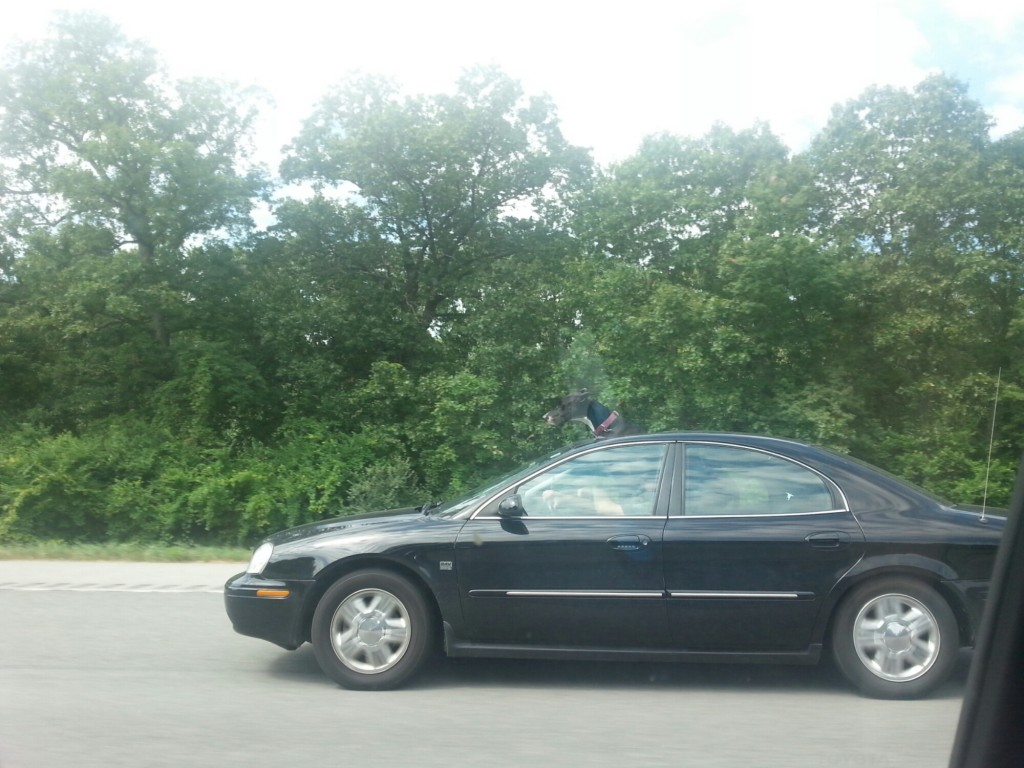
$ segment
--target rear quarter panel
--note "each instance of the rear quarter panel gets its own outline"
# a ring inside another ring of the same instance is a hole
[[[1001,516],[951,508],[886,474],[840,456],[826,456],[815,466],[835,481],[843,491],[866,537],[864,555],[839,582],[830,598],[830,605],[822,613],[819,633],[823,638],[835,607],[851,589],[867,580],[899,575],[916,577],[934,586],[948,601],[960,624],[962,643],[971,644],[979,622],[1005,521]]]

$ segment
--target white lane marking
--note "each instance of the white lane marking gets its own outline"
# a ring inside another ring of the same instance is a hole
[[[198,593],[223,594],[223,587],[216,587],[209,585],[163,585],[141,584],[97,583],[35,582],[0,582],[0,591],[42,592],[47,591],[155,593]]]

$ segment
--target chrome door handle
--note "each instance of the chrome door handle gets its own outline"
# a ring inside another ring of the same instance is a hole
[[[645,535],[620,535],[609,538],[607,541],[611,548],[618,551],[634,551],[649,546],[651,539]]]

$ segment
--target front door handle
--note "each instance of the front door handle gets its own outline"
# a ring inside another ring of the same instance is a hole
[[[607,541],[611,548],[618,551],[635,551],[650,546],[651,540],[647,535],[620,535],[609,538]]]

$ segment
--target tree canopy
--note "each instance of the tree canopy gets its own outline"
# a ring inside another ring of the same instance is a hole
[[[250,148],[256,105],[247,93],[217,81],[171,81],[155,53],[97,15],[58,16],[50,36],[10,51],[0,77],[0,537],[248,542],[272,529],[324,516],[445,498],[583,433],[545,429],[540,417],[561,394],[584,385],[651,430],[703,429],[763,432],[821,443],[875,463],[961,502],[1006,504],[1020,449],[1024,266],[1024,132],[993,140],[989,118],[962,81],[936,74],[909,90],[878,86],[839,106],[806,151],[794,154],[763,124],[739,131],[719,124],[702,137],[651,135],[626,160],[602,169],[561,135],[556,105],[493,68],[468,69],[449,94],[404,96],[397,83],[367,76],[344,81],[325,94],[290,145],[277,177],[251,163]],[[274,223],[260,228],[251,219],[256,206],[270,204]],[[309,192],[270,196],[285,181]]]

